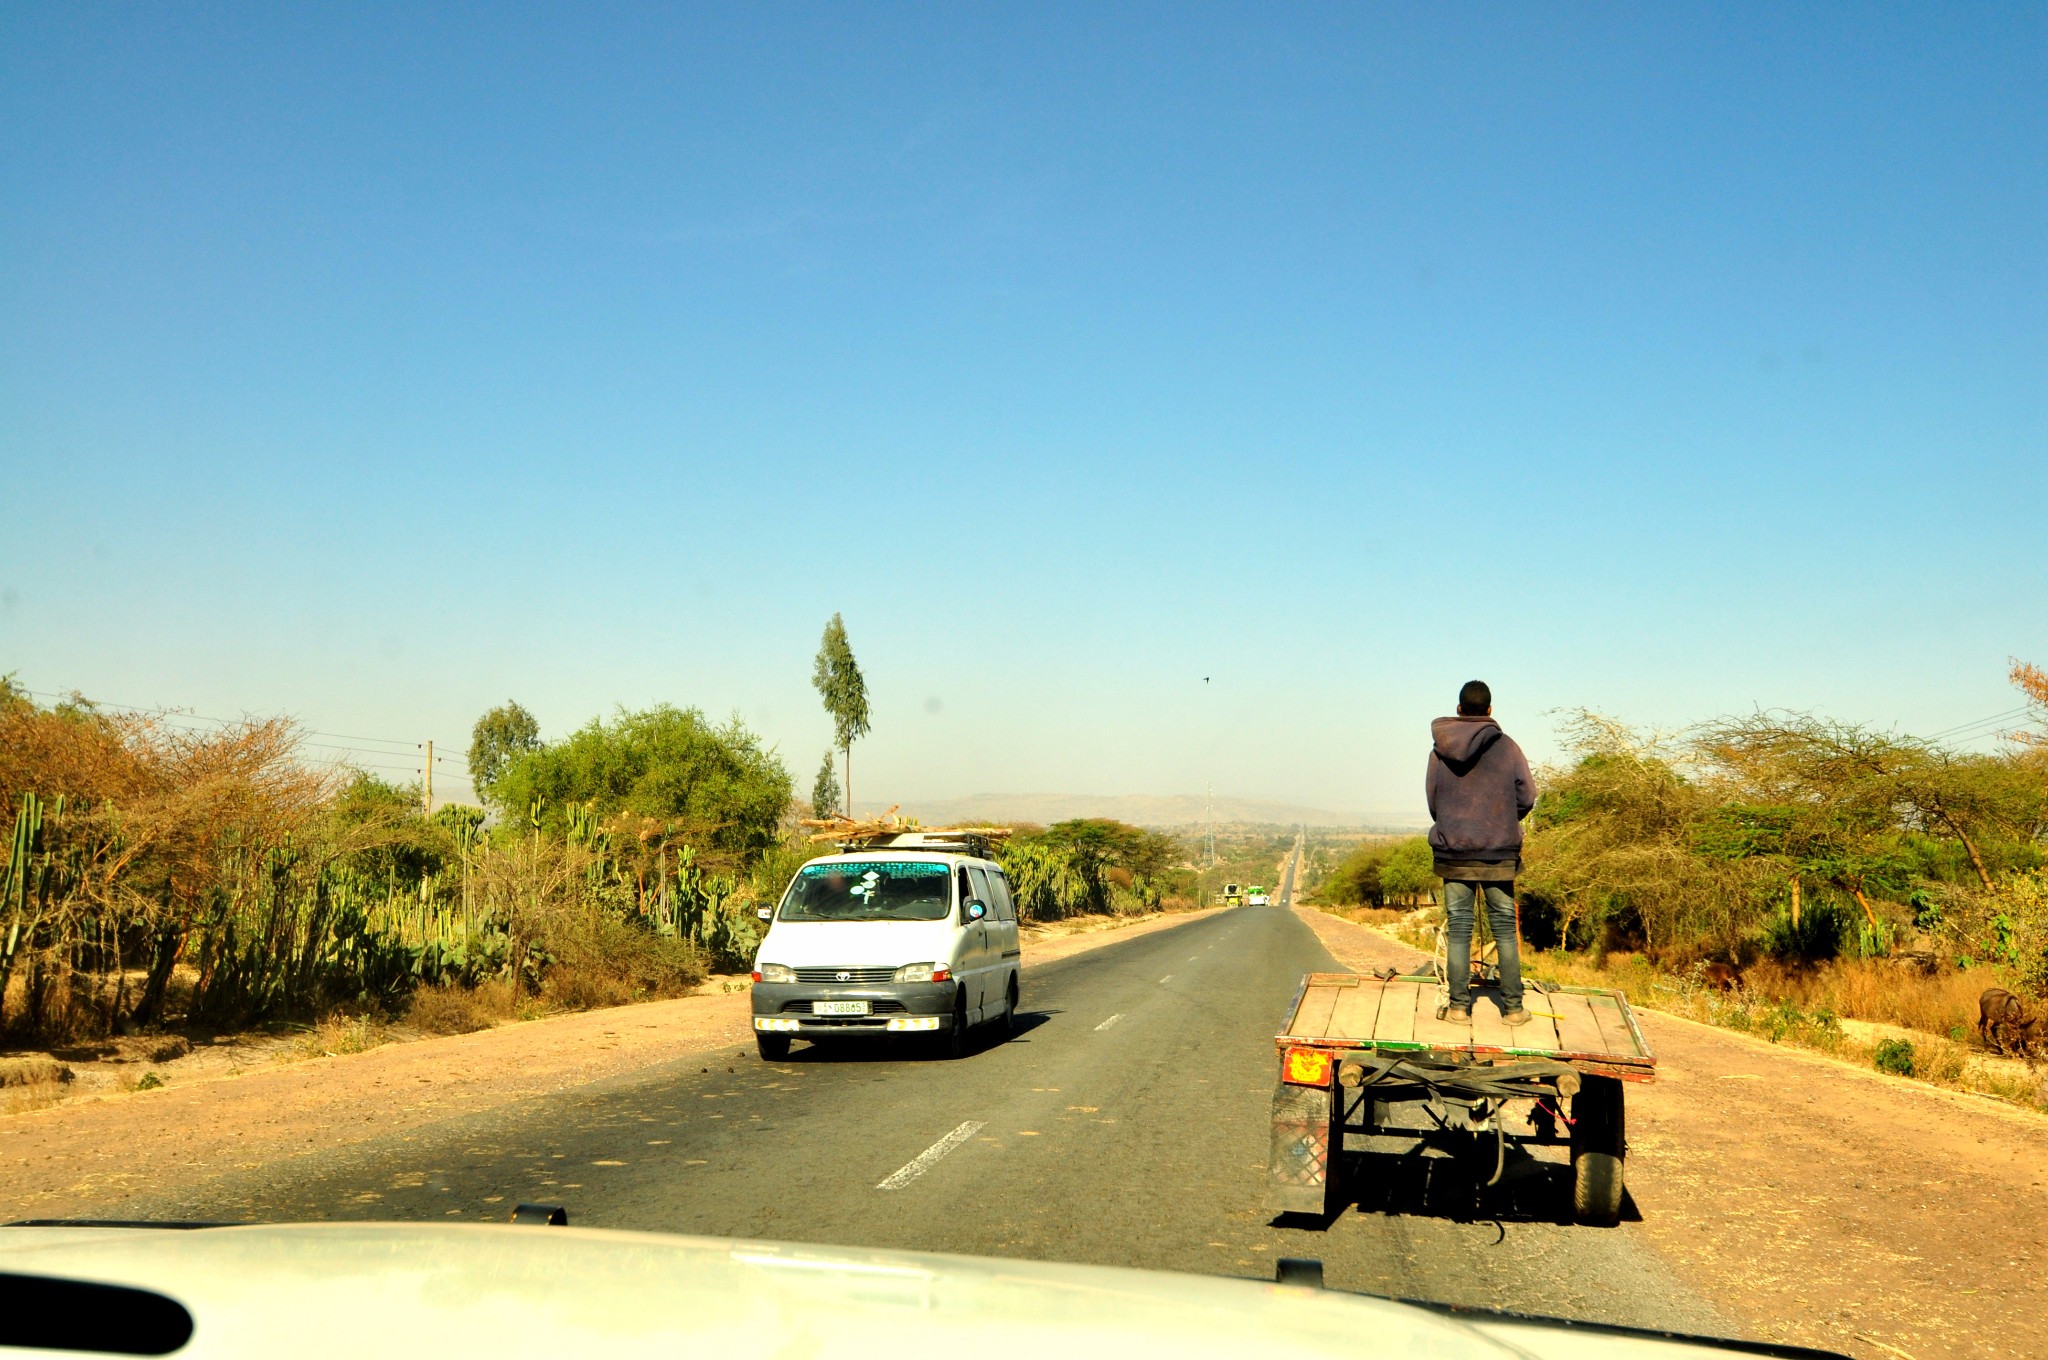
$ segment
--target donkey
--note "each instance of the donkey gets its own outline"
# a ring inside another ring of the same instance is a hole
[[[2016,1042],[2015,1052],[2028,1053],[2043,1035],[2041,1020],[2029,1016],[2022,1000],[2004,988],[1989,988],[1980,997],[1980,1016],[1978,1027],[1981,1040],[1996,1052],[2008,1052],[2008,1039]]]
[[[1744,985],[1741,970],[1729,964],[1714,962],[1699,965],[1699,975],[1702,985],[1708,989],[1728,994],[1742,989]]]

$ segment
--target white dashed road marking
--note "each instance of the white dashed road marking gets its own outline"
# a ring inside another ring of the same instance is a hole
[[[1168,974],[1160,980],[1161,985],[1170,982],[1173,975]]]
[[[971,1137],[984,1126],[983,1121],[965,1121],[874,1188],[881,1190],[893,1190],[902,1188],[921,1176],[956,1147]]]
[[[1115,1024],[1122,1018],[1121,1013],[1117,1013],[1112,1015],[1095,1027],[1095,1031],[1100,1031],[1105,1030]]]

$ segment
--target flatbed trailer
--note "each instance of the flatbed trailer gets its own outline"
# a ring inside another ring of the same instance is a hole
[[[1435,975],[1360,976],[1345,972],[1307,974],[1275,1039],[1280,1071],[1273,1102],[1267,1206],[1278,1212],[1336,1216],[1349,1201],[1345,1182],[1355,1173],[1345,1140],[1413,1143],[1409,1151],[1471,1156],[1491,1152],[1497,1181],[1505,1165],[1506,1143],[1570,1147],[1575,1217],[1581,1222],[1608,1225],[1618,1221],[1624,1192],[1625,1085],[1654,1080],[1657,1062],[1622,992],[1581,987],[1528,988],[1524,1004],[1533,1018],[1522,1026],[1506,1025],[1496,988],[1476,982],[1470,1021],[1441,1019],[1442,984]]]

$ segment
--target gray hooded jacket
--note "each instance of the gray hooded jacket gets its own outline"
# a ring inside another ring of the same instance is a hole
[[[1428,837],[1441,874],[1462,862],[1518,867],[1523,838],[1520,822],[1534,807],[1537,791],[1527,760],[1518,745],[1489,717],[1459,716],[1434,719],[1431,725],[1433,744],[1426,771],[1426,797],[1434,824]]]

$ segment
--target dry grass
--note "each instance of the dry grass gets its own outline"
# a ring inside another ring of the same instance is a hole
[[[387,1026],[373,1017],[331,1015],[309,1029],[299,1039],[294,1047],[294,1056],[301,1059],[319,1058],[366,1051],[390,1041],[392,1037]]]
[[[48,1108],[60,1104],[66,1096],[64,1083],[56,1079],[0,1088],[0,1114],[13,1114]]]
[[[424,1035],[452,1035],[479,1031],[520,1015],[522,997],[512,983],[502,981],[485,983],[473,988],[446,986],[422,988],[414,993],[405,1018]]]
[[[583,1011],[627,1004],[635,999],[635,990],[630,980],[605,972],[587,969],[558,967],[550,971],[543,985],[542,998],[553,1009],[565,1011]]]
[[[1744,972],[1747,989],[1773,1001],[1786,1001],[1807,1010],[1825,1010],[1841,1016],[1900,1026],[1957,1040],[1974,1031],[1981,993],[2007,984],[1989,967],[1944,971],[1929,978],[1889,960],[1859,958],[1798,970],[1763,962]]]
[[[1802,970],[1761,967],[1747,971],[1744,991],[1726,995],[1700,987],[1693,975],[1663,971],[1639,953],[1582,956],[1561,951],[1529,951],[1524,969],[1531,978],[1555,984],[1623,990],[1633,1004],[1873,1066],[1880,1046],[1888,1041],[1911,1044],[1910,1076],[1939,1086],[1992,1096],[2048,1113],[2048,1082],[2043,1068],[1985,1053],[1974,1034],[1978,994],[1999,980],[1989,969],[1958,970],[1927,977],[1887,960],[1846,960]]]

